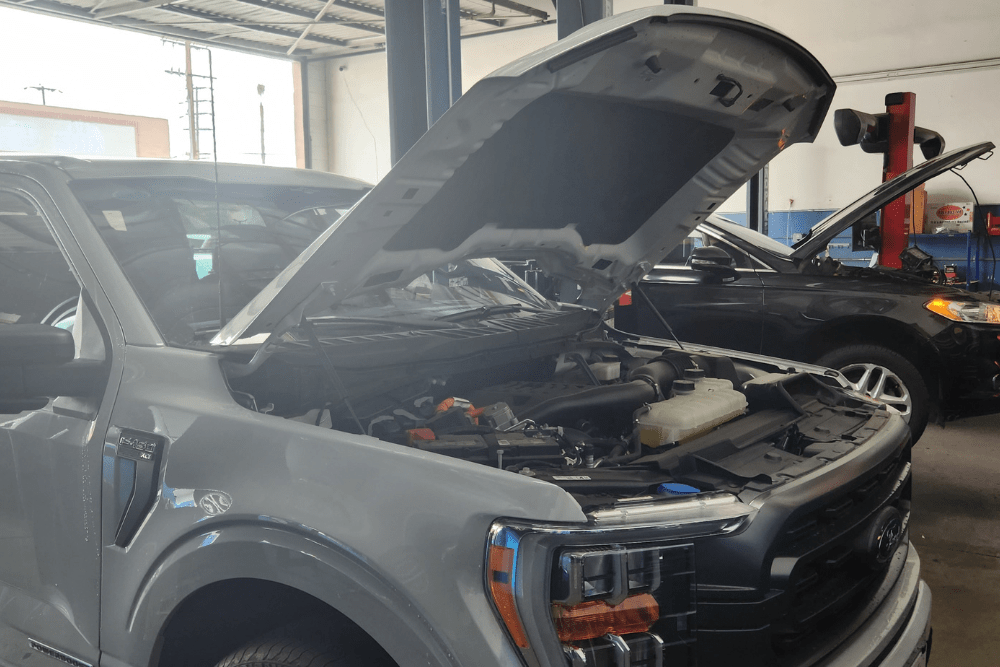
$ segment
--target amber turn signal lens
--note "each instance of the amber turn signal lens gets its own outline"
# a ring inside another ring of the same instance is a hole
[[[553,605],[553,616],[559,639],[564,643],[596,638],[609,634],[621,635],[648,631],[651,626],[659,619],[659,605],[651,594],[641,594],[626,598],[622,603],[612,607],[602,600],[584,602],[573,606]]]
[[[924,305],[927,309],[948,319],[958,321],[959,319],[949,308],[951,302],[940,298],[936,298]]]
[[[489,548],[488,561],[488,583],[495,605],[515,644],[521,648],[529,648],[529,643],[517,610],[513,587],[514,575],[514,549],[492,544]]]

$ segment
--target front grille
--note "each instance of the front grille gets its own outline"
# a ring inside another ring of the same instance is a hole
[[[801,652],[827,635],[834,634],[843,626],[856,621],[855,612],[869,603],[871,591],[877,589],[889,572],[888,562],[878,562],[864,543],[874,518],[887,507],[895,507],[901,519],[904,534],[909,515],[909,463],[899,456],[881,466],[874,477],[836,496],[820,507],[790,522],[777,556],[796,558],[786,593],[790,598],[789,610],[772,622],[772,646],[780,664],[800,664]]]
[[[908,453],[901,452],[880,464],[873,473],[843,485],[837,492],[825,494],[820,501],[790,510],[773,539],[774,548],[763,560],[763,577],[752,586],[716,585],[699,571],[699,666],[712,667],[738,660],[745,667],[807,665],[822,656],[824,648],[862,622],[864,609],[878,603],[872,597],[888,577],[897,577],[899,569],[889,563],[900,563],[899,554],[880,554],[870,549],[871,534],[885,522],[884,517],[898,517],[901,541],[905,539],[910,494]],[[701,549],[717,549],[720,545],[700,544],[700,564],[710,559]],[[738,548],[730,547],[729,557],[751,559]],[[722,581],[726,575],[714,573]]]

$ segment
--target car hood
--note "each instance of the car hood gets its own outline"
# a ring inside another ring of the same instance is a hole
[[[805,237],[794,245],[790,257],[800,263],[809,260],[825,250],[828,244],[839,234],[863,218],[875,212],[924,182],[950,169],[963,166],[971,160],[990,152],[994,147],[994,143],[986,142],[951,151],[927,161],[877,187],[850,205],[838,211],[815,225]]]
[[[660,6],[625,13],[585,27],[568,37],[508,65],[479,81],[449,109],[358,204],[316,240],[221,330],[211,343],[225,345],[271,337],[357,293],[405,283],[427,271],[465,257],[534,258],[545,271],[573,280],[583,287],[582,304],[604,308],[778,152],[795,142],[812,142],[830,106],[836,84],[807,50],[765,26],[723,13],[684,7]]]

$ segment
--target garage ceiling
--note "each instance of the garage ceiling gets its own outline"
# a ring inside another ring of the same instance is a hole
[[[249,52],[303,59],[341,56],[384,49],[385,40],[384,0],[0,0],[0,5],[142,32],[173,39],[189,40]],[[462,37],[525,27],[555,20],[552,0],[460,0]]]

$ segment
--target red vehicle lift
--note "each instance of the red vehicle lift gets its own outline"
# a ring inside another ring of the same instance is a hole
[[[883,183],[909,170],[913,165],[913,144],[919,144],[926,160],[944,152],[944,140],[938,133],[915,126],[916,94],[909,92],[888,94],[885,99],[886,110],[885,114],[870,114],[850,109],[840,109],[835,112],[834,123],[838,138],[843,146],[859,144],[866,153],[883,153]],[[912,193],[908,192],[883,208],[881,218],[879,264],[893,268],[902,268],[901,254],[909,245],[908,231],[912,206]]]

